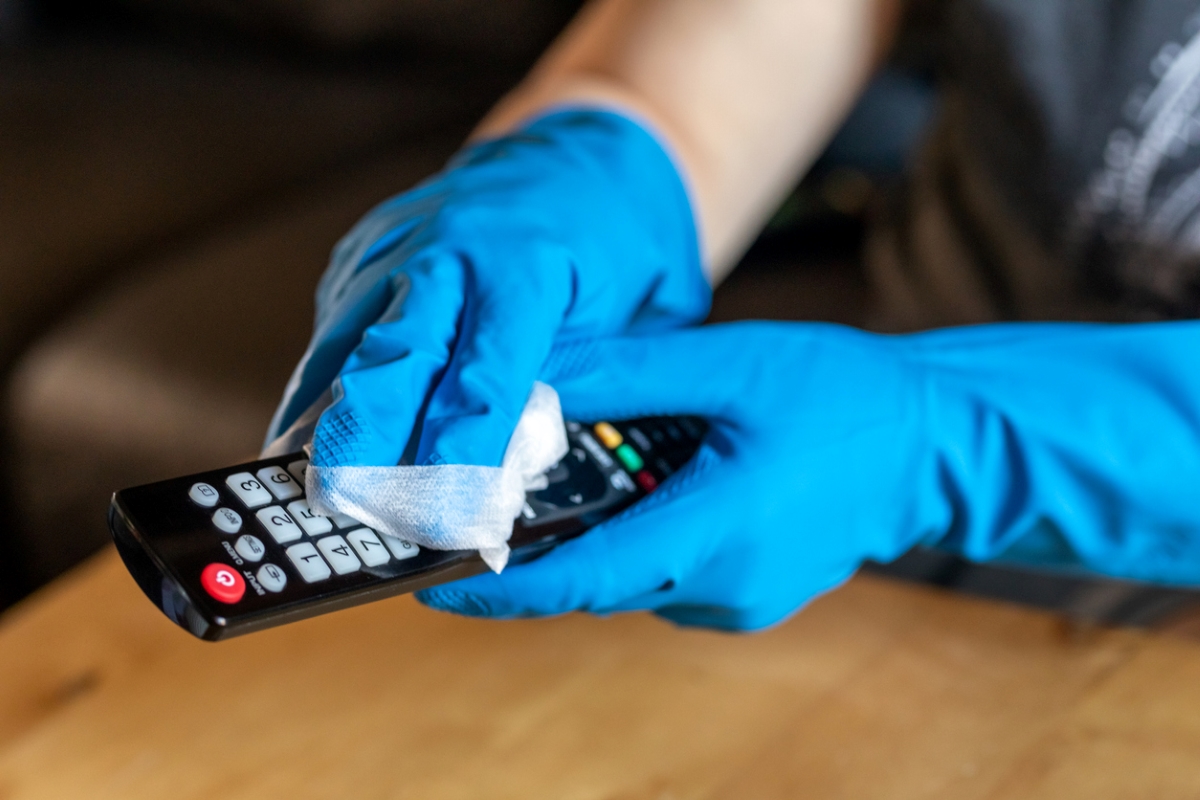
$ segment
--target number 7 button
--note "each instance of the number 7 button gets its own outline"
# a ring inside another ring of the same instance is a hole
[[[389,561],[388,551],[372,530],[365,528],[361,528],[346,534],[347,538],[366,566],[371,567],[378,566]]]

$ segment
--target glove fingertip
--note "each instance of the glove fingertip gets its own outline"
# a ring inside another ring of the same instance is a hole
[[[446,586],[439,586],[418,591],[414,595],[415,599],[422,604],[434,610],[455,614],[462,616],[484,618],[498,616],[486,599],[466,591]]]
[[[680,604],[664,606],[653,610],[655,615],[681,628],[700,628],[734,634],[758,633],[780,625],[790,617],[797,609],[791,608],[787,609],[743,610],[710,605],[692,605]]]

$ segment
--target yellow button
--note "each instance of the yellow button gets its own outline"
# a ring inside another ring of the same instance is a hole
[[[610,424],[606,422],[599,422],[594,427],[594,431],[603,444],[610,450],[614,450],[623,443],[623,436]]]

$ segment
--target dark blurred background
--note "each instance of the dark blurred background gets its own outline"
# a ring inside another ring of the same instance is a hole
[[[521,76],[579,6],[575,0],[108,0],[80,3],[57,0],[0,0],[0,511],[0,608],[15,602],[105,545],[107,500],[114,489],[253,458],[283,387],[309,336],[314,286],[334,242],[368,208],[439,168],[490,105]],[[717,291],[711,318],[812,319],[865,325],[870,294],[858,257],[874,212],[903,188],[903,170],[937,108],[936,90],[918,37],[913,36],[873,84],[818,164],[778,211],[732,278]],[[972,565],[935,551],[918,551],[885,569],[891,575],[1051,608],[1083,621],[1162,625],[1187,615],[1193,596],[1113,582]]]

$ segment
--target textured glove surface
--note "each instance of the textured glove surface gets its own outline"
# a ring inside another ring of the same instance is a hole
[[[742,630],[770,625],[849,577],[864,559],[891,560],[918,542],[950,548],[974,559],[1008,558],[1057,567],[1072,566],[1127,578],[1181,585],[1200,585],[1200,412],[1200,324],[1092,325],[1002,325],[887,337],[819,324],[743,323],[574,344],[556,350],[543,378],[557,388],[567,417],[585,420],[692,413],[710,419],[711,431],[694,460],[638,505],[535,561],[419,593],[423,602],[448,611],[497,617],[650,609],[678,623]]]
[[[268,442],[284,430],[333,383],[333,404],[322,414],[313,438],[315,466],[392,466],[406,454],[411,463],[498,466],[528,395],[556,338],[660,329],[698,320],[706,314],[711,293],[702,272],[690,205],[676,168],[658,142],[638,124],[610,112],[562,111],[537,120],[513,135],[477,144],[461,152],[441,174],[373,209],[337,246],[318,290],[315,335],[294,374],[268,434]]]

